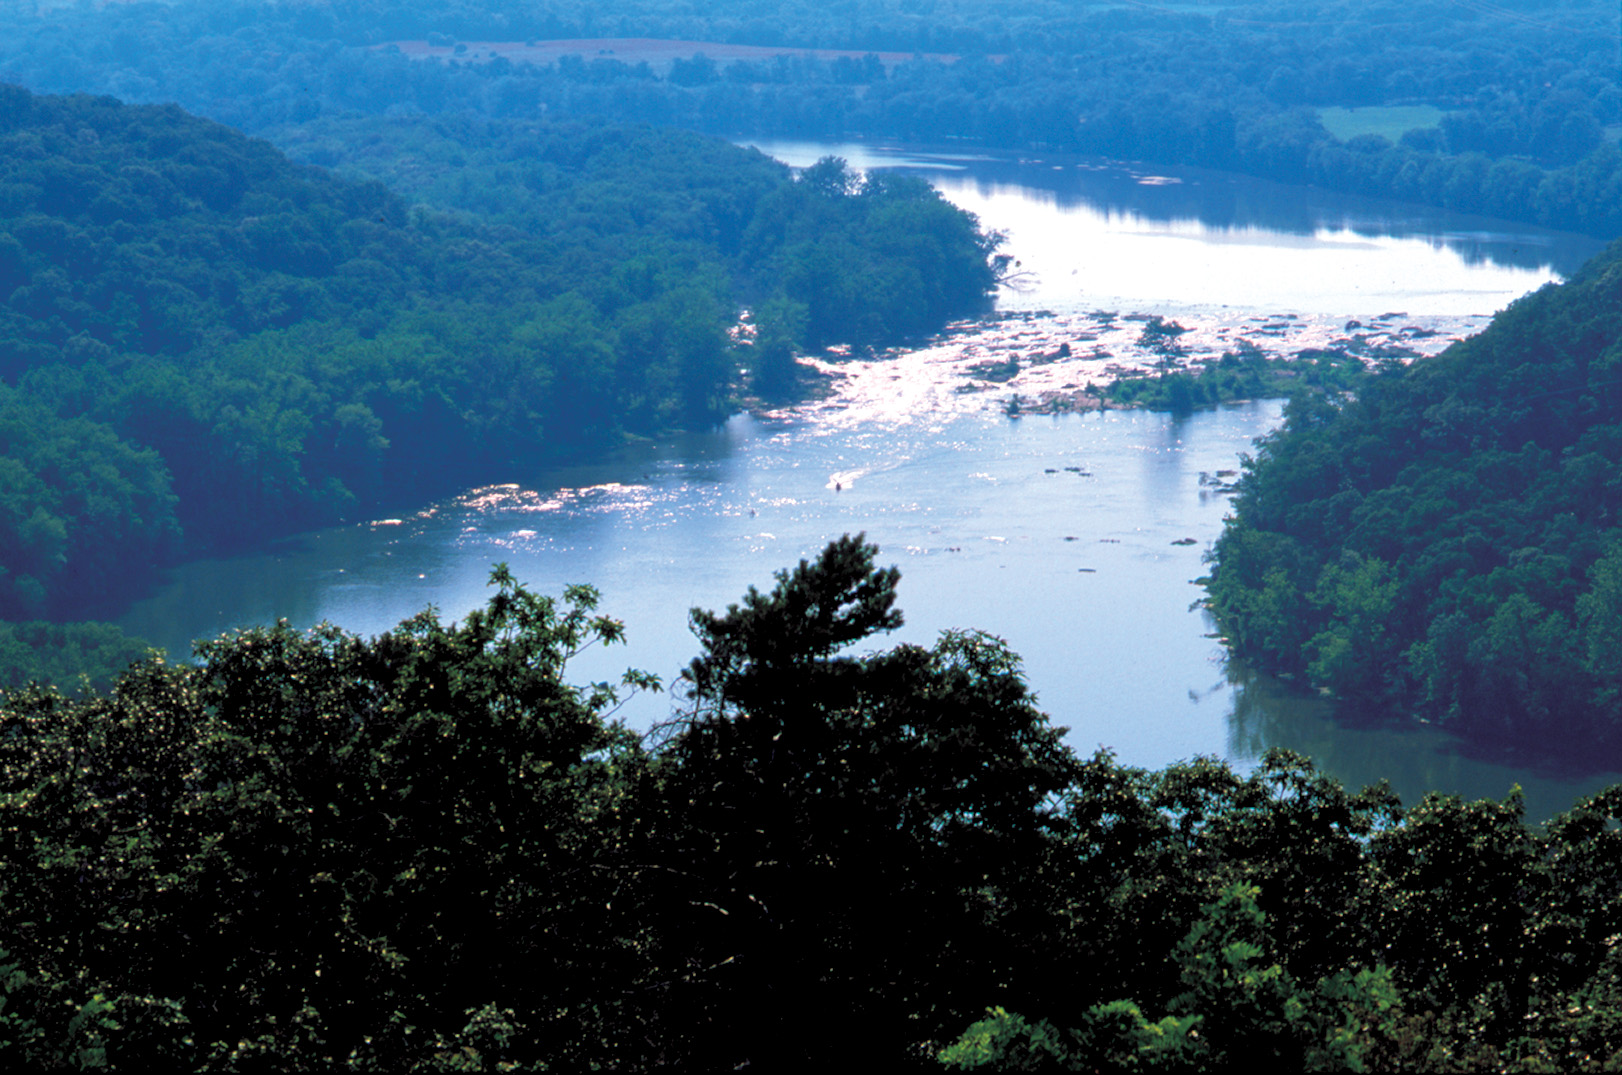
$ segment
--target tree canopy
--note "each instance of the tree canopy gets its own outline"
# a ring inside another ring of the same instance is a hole
[[[576,124],[401,124],[366,135],[391,144],[376,178],[346,178],[289,160],[268,144],[168,107],[128,106],[107,98],[45,98],[6,86],[0,101],[0,341],[0,615],[15,619],[106,611],[174,555],[218,548],[493,479],[539,459],[605,450],[623,437],[715,422],[742,391],[740,364],[784,394],[793,391],[795,350],[838,341],[875,344],[930,330],[986,301],[996,240],[920,181],[864,179],[832,158],[801,176],[757,153],[684,132]],[[756,307],[759,353],[738,330],[740,313]],[[413,152],[428,163],[407,183],[396,169]],[[454,187],[494,193],[497,203],[442,192]],[[356,127],[335,126],[323,138],[358,136]],[[496,212],[503,191],[524,191]]]
[[[448,626],[430,610],[371,640],[332,627],[251,629],[199,644],[196,663],[142,660],[109,691],[68,698],[38,686],[0,693],[0,1063],[20,1068],[486,1070],[814,1067],[857,1055],[886,1068],[1221,1068],[1262,1058],[1312,1070],[1588,1070],[1621,1056],[1615,938],[1622,929],[1622,798],[1611,788],[1540,828],[1526,825],[1515,792],[1499,803],[1432,796],[1406,809],[1383,787],[1351,793],[1295,755],[1274,753],[1249,775],[1201,758],[1152,773],[1073,754],[1032,700],[1014,653],[986,634],[948,631],[934,645],[865,649],[895,623],[896,574],[859,535],[839,540],[724,612],[693,612],[699,655],[677,689],[672,722],[649,738],[612,721],[616,692],[656,686],[634,671],[620,684],[570,684],[570,655],[623,637],[587,586],[542,598],[497,568],[490,603]]]
[[[317,119],[349,115],[475,115],[500,120],[597,117],[725,133],[836,140],[858,137],[1086,154],[1235,170],[1615,237],[1620,230],[1622,99],[1615,78],[1619,12],[1604,0],[1372,3],[1367,0],[1212,0],[1170,6],[1040,0],[1011,9],[997,0],[855,0],[839,5],[748,2],[717,7],[658,0],[415,1],[267,4],[252,0],[207,0],[73,5],[44,0],[0,10],[0,76],[40,92],[93,92],[141,102],[172,102],[251,132],[283,132]]]
[[[1305,677],[1362,708],[1425,717],[1479,738],[1499,737],[1594,758],[1615,758],[1622,741],[1622,668],[1615,659],[1619,551],[1617,468],[1622,459],[1620,418],[1622,246],[1614,245],[1563,285],[1552,285],[1512,303],[1485,331],[1438,356],[1384,369],[1349,393],[1304,392],[1290,403],[1284,424],[1246,466],[1233,516],[1214,550],[1210,597],[1226,634],[1238,652],[1268,668]]]

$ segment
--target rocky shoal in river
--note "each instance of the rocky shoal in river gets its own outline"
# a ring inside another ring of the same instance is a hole
[[[1287,361],[1304,353],[1338,351],[1367,361],[1410,360],[1435,353],[1485,327],[1487,316],[1414,316],[1395,311],[1348,318],[1221,308],[1147,312],[1097,309],[1072,313],[1043,310],[1003,311],[978,320],[953,323],[941,336],[920,346],[859,354],[840,348],[801,361],[834,382],[822,405],[887,410],[924,403],[937,409],[991,408],[1007,410],[1017,396],[1019,414],[1079,413],[1120,406],[1105,399],[1103,388],[1118,380],[1180,369],[1193,371],[1228,354],[1258,354]]]

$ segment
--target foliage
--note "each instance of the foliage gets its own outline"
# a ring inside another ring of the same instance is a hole
[[[33,1068],[257,1070],[811,1067],[859,1052],[888,1068],[1224,1070],[1259,1056],[1302,1070],[1599,1069],[1622,1054],[1622,1025],[1614,1018],[1622,913],[1622,791],[1610,788],[1539,829],[1526,826],[1516,793],[1499,803],[1433,796],[1405,811],[1383,787],[1353,794],[1297,756],[1275,751],[1248,775],[1203,758],[1153,773],[1072,755],[1032,701],[1015,656],[990,636],[949,631],[934,646],[855,651],[898,621],[895,574],[859,536],[843,538],[722,613],[693,613],[700,648],[664,734],[643,740],[607,719],[618,690],[657,686],[637,672],[620,684],[569,685],[565,664],[579,649],[623,636],[583,586],[556,601],[530,593],[498,567],[489,604],[447,627],[430,610],[371,640],[330,627],[254,629],[201,644],[196,665],[142,660],[112,690],[72,699],[38,686],[0,695],[0,1064]]]
[[[592,614],[595,593],[575,587],[563,607],[529,593],[498,568],[490,605],[449,628],[428,612],[369,642],[325,626],[301,635],[280,624],[201,644],[198,665],[172,666],[155,657],[129,670],[111,695],[72,702],[44,688],[14,692],[6,699],[0,741],[4,778],[4,934],[10,955],[7,1014],[23,1032],[12,1043],[81,1041],[85,1022],[109,1012],[98,1046],[114,1066],[257,1066],[274,1060],[396,1068],[439,1056],[524,1058],[510,1014],[492,1004],[522,1005],[529,1029],[566,1051],[607,1033],[601,987],[638,978],[633,904],[613,909],[628,880],[626,801],[643,765],[633,739],[601,718],[613,691],[563,685],[562,664],[583,646],[620,638],[618,623]],[[57,994],[98,998],[63,1030]]]
[[[864,656],[845,655],[847,647],[901,623],[893,604],[897,572],[873,568],[875,551],[858,536],[842,538],[779,579],[769,596],[753,591],[722,615],[694,610],[692,624],[704,651],[683,677],[689,707],[663,753],[667,769],[662,794],[670,847],[690,875],[662,904],[671,933],[694,937],[685,983],[666,1003],[679,1005],[677,1022],[711,1028],[698,1047],[706,1065],[819,1063],[853,1047],[899,1057],[952,1025],[984,975],[996,975],[1010,926],[1003,905],[1017,902],[1025,884],[1016,864],[1041,850],[1054,796],[1073,766],[1059,735],[1033,707],[1015,658],[999,640],[976,633],[947,633],[930,650],[910,645]]]
[[[554,457],[609,447],[622,437],[711,422],[725,413],[751,351],[728,338],[744,302],[767,313],[767,380],[791,390],[782,367],[799,347],[839,340],[877,342],[928,330],[984,301],[995,240],[918,181],[860,181],[836,160],[824,163],[851,188],[831,191],[758,154],[697,135],[585,125],[400,123],[384,128],[335,127],[320,137],[365,140],[377,173],[417,197],[444,197],[438,208],[409,204],[373,178],[344,179],[288,160],[268,145],[167,107],[129,107],[108,99],[35,97],[13,86],[0,93],[0,278],[0,509],[0,616],[59,617],[109,609],[173,557],[340,518]],[[444,192],[453,156],[458,191],[488,188],[496,203]],[[406,173],[401,161],[412,155],[445,163]],[[490,212],[514,186],[527,195]]]
[[[1166,368],[1155,374],[1117,379],[1105,388],[1109,400],[1177,413],[1187,413],[1197,407],[1239,400],[1288,397],[1301,392],[1339,392],[1356,390],[1368,370],[1362,357],[1340,350],[1306,350],[1288,358],[1272,357],[1252,345],[1186,369]],[[1167,339],[1166,334],[1156,333],[1151,336],[1156,344]]]
[[[1232,519],[1215,548],[1210,597],[1225,631],[1242,654],[1276,671],[1303,675],[1347,699],[1449,723],[1473,735],[1538,741],[1544,750],[1580,749],[1591,759],[1615,752],[1621,720],[1615,655],[1617,506],[1613,475],[1622,455],[1617,388],[1618,292],[1622,248],[1612,246],[1567,283],[1524,297],[1498,316],[1486,331],[1435,358],[1381,369],[1351,392],[1299,395],[1287,409],[1285,424],[1247,465]]]
[[[719,8],[652,0],[589,4],[580,0],[290,4],[211,0],[91,5],[41,0],[0,11],[0,76],[40,92],[89,92],[148,102],[174,102],[250,132],[266,132],[339,116],[460,115],[527,122],[565,116],[835,141],[856,137],[1088,154],[1229,169],[1611,236],[1622,230],[1617,197],[1622,157],[1612,140],[1622,114],[1614,72],[1617,11],[1599,0],[1552,4],[1515,0],[1483,7],[1426,0],[1400,5],[1328,0],[1303,8],[1277,0],[1145,6],[1040,0],[1013,10],[995,0],[856,0],[843,6],[753,1]],[[625,39],[698,42],[691,55],[639,57]],[[1381,133],[1357,133],[1337,122],[1349,110],[1385,117]],[[580,41],[578,56],[535,51],[532,42]]]
[[[75,689],[82,683],[105,691],[129,665],[147,656],[150,648],[113,625],[100,623],[59,624],[43,621],[0,624],[0,688],[16,689],[32,682],[57,685],[64,690]]]

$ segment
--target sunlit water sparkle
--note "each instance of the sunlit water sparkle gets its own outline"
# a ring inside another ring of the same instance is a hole
[[[1248,343],[1274,354],[1347,344],[1428,354],[1475,330],[1512,297],[1557,276],[1556,259],[1495,260],[1480,251],[1522,250],[1555,241],[1534,232],[1492,234],[1465,221],[1389,237],[1302,210],[1298,231],[1208,224],[1147,204],[1141,213],[1032,185],[1023,200],[973,158],[907,154],[904,160],[1008,237],[1029,278],[999,297],[1000,319],[955,325],[938,339],[874,359],[822,357],[813,362],[832,379],[827,397],[794,408],[735,417],[717,431],[674,438],[598,464],[512,475],[412,515],[306,534],[259,554],[184,566],[168,589],[132,609],[123,626],[181,651],[188,639],[282,616],[301,626],[328,619],[364,635],[380,632],[432,605],[452,619],[484,602],[495,561],[541,593],[588,581],[602,590],[603,610],[627,622],[628,646],[584,653],[570,667],[578,679],[612,678],[631,665],[673,680],[695,651],[686,610],[722,607],[842,533],[864,531],[900,569],[905,628],[873,644],[931,643],[943,629],[974,627],[1004,638],[1020,655],[1041,703],[1083,752],[1105,745],[1130,764],[1153,766],[1204,753],[1249,766],[1272,744],[1302,749],[1352,784],[1388,775],[1407,798],[1433,786],[1501,796],[1515,779],[1526,785],[1534,815],[1560,808],[1601,777],[1530,773],[1461,756],[1433,733],[1364,733],[1333,726],[1319,706],[1262,681],[1239,689],[1195,584],[1228,506],[1225,488],[1254,440],[1276,426],[1282,405],[1255,401],[1178,418],[1133,411],[1007,418],[1008,398],[1073,393],[1158,360],[1137,343],[1148,316],[1176,319],[1189,363]],[[1189,198],[1212,177],[1065,165],[1059,178],[1115,183],[1158,197]],[[643,727],[670,713],[669,696],[634,697],[619,715]],[[1019,372],[1004,382],[981,376],[986,365],[1014,359]],[[1365,256],[1374,260],[1347,274],[1336,266]],[[864,147],[859,166],[890,163]]]

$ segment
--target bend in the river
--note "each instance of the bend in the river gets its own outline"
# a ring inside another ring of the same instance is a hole
[[[1576,268],[1599,244],[1580,237],[1206,172],[1163,172],[1086,160],[1024,160],[840,146],[761,143],[795,165],[838,154],[859,166],[913,169],[1007,237],[1025,286],[999,297],[1003,319],[956,327],[939,340],[877,361],[827,361],[839,379],[830,398],[775,413],[737,416],[719,430],[669,439],[590,466],[514,475],[410,516],[310,533],[249,556],[190,564],[122,620],[124,627],[183,652],[189,639],[283,616],[302,626],[326,619],[361,633],[378,633],[431,604],[453,619],[484,601],[490,565],[505,560],[520,579],[546,593],[583,581],[601,588],[605,611],[627,622],[629,646],[585,655],[571,670],[582,678],[609,678],[629,664],[672,679],[695,651],[685,620],[690,606],[721,607],[843,532],[864,531],[901,570],[905,628],[877,644],[931,640],[943,628],[979,628],[1005,637],[1021,656],[1042,705],[1083,753],[1104,745],[1128,763],[1154,767],[1202,753],[1250,766],[1268,746],[1296,748],[1351,785],[1388,777],[1407,802],[1431,788],[1498,797],[1520,782],[1533,817],[1547,816],[1616,775],[1540,773],[1465,755],[1432,730],[1356,730],[1331,722],[1325,706],[1230,664],[1199,602],[1203,554],[1219,532],[1239,457],[1279,421],[1279,402],[1252,402],[1178,417],[1133,411],[1007,418],[1006,397],[1066,393],[1154,360],[1137,342],[1146,316],[1171,317],[1190,330],[1180,341],[1192,357],[1250,344],[1274,353],[1346,345],[1430,353],[1478,327],[1513,297]],[[641,697],[623,714],[645,726],[668,711],[668,697]]]

